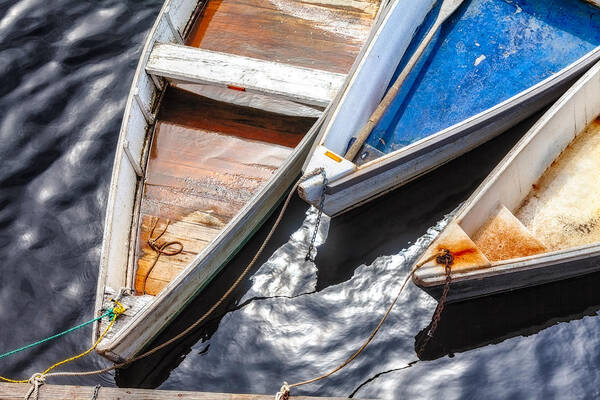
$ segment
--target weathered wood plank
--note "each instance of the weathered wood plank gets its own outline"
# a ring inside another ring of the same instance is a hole
[[[279,113],[262,110],[255,107],[238,105],[212,99],[193,93],[184,89],[170,88],[165,96],[164,104],[159,114],[159,120],[195,129],[196,138],[200,132],[212,131],[249,139],[295,148],[314,123],[316,119],[312,117],[285,115]],[[182,149],[179,143],[174,143],[178,149]],[[166,135],[162,140],[170,140]],[[165,143],[168,149],[170,144]],[[172,140],[179,140],[177,137]]]
[[[274,394],[263,395],[216,393],[193,392],[166,390],[135,389],[108,387],[103,387],[98,390],[97,400],[120,400],[124,399],[133,400],[154,400],[171,399],[204,400],[273,400]],[[89,400],[92,396],[94,392],[94,387],[60,385],[51,385],[45,384],[40,389],[39,400],[61,400],[65,399],[76,400]],[[22,400],[30,388],[29,384],[0,383],[0,398],[4,400]],[[292,396],[291,399],[298,400],[341,400],[346,398],[338,397],[320,397]]]
[[[368,34],[379,4],[379,0],[313,0],[309,1],[293,0],[217,0],[209,2],[202,16],[197,22],[188,38],[187,44],[196,47],[267,60],[275,60],[289,64],[321,69],[341,73],[347,73]]]
[[[328,105],[344,82],[345,75],[336,73],[251,58],[178,45],[157,43],[151,53],[146,68],[147,73],[174,80],[192,83],[207,84],[225,87],[233,86],[252,93],[267,94],[308,104],[326,107]]]

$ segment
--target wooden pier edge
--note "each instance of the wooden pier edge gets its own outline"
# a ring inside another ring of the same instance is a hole
[[[169,399],[200,400],[274,400],[274,394],[265,395],[245,394],[212,393],[200,392],[144,389],[137,389],[110,387],[100,387],[96,400],[160,400]],[[52,385],[46,384],[40,387],[39,400],[55,400],[60,399],[83,400],[87,400],[91,399],[95,388],[90,386]],[[30,388],[29,384],[0,383],[0,399],[5,400],[23,400]],[[338,400],[347,399],[344,397],[324,397],[290,396],[290,399],[299,400]]]

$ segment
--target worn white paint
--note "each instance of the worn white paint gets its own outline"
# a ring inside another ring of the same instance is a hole
[[[330,150],[323,146],[318,146],[313,152],[305,172],[310,173],[319,168],[324,168],[326,172],[326,176],[328,180],[336,180],[348,175],[357,169],[355,165],[338,154],[333,153],[333,158],[327,155],[332,153]],[[299,188],[299,195],[309,203],[318,204],[321,197],[323,181],[323,177],[319,174],[310,178],[303,182]]]
[[[157,43],[152,51],[145,70],[151,74],[165,77],[171,80],[220,86],[225,87],[229,85],[242,88],[251,93],[266,94],[307,104],[325,107],[331,102],[344,81],[345,75],[331,72],[295,66],[184,46]]]
[[[509,153],[473,194],[461,208],[453,220],[471,237],[484,224],[499,205],[503,205],[512,212],[516,210],[530,192],[532,185],[536,183],[552,163],[587,125],[600,115],[600,63],[598,63],[575,84],[530,130]],[[549,278],[544,276],[544,269],[559,264],[565,264],[600,256],[600,243],[595,244],[551,252],[512,260],[508,260],[492,263],[491,267],[453,275],[453,281],[473,281],[479,287],[478,295],[496,290],[494,286],[486,286],[486,278],[538,269],[538,273],[529,275],[535,277],[529,282],[514,282],[521,287],[537,283],[535,276],[544,277],[545,281],[559,279],[570,275],[568,267]],[[414,279],[417,284],[426,287],[443,285],[445,276],[441,268],[431,261],[416,272]],[[438,241],[434,241],[429,248],[435,248]]]
[[[478,66],[480,63],[486,59],[486,56],[483,54],[476,58],[476,59],[474,63],[474,66]]]
[[[118,292],[122,288],[130,287],[133,270],[133,259],[130,247],[131,239],[135,235],[134,218],[136,207],[139,201],[139,182],[135,171],[125,151],[125,143],[135,164],[143,165],[148,150],[147,135],[149,127],[142,109],[153,110],[160,96],[152,80],[143,70],[155,41],[166,42],[175,42],[176,38],[164,18],[165,11],[174,3],[171,13],[172,23],[180,29],[187,24],[198,4],[197,0],[167,0],[163,6],[156,21],[150,31],[137,67],[126,105],[118,141],[107,203],[95,306],[95,315],[100,315],[105,308],[104,297],[106,291]],[[99,324],[95,322],[93,332],[93,342],[98,338]],[[123,324],[128,324],[129,317],[123,317]],[[190,10],[185,13],[178,13],[173,10]]]

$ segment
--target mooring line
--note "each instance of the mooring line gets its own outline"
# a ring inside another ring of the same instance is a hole
[[[110,310],[98,317],[78,325],[68,329],[64,331],[38,341],[5,353],[0,354],[0,359],[36,346],[47,342],[60,337],[74,331],[86,326],[103,318],[111,314],[112,310]]]
[[[86,376],[97,375],[121,368],[147,357],[168,346],[186,336],[196,328],[222,304],[225,300],[237,287],[259,259],[274,233],[281,222],[289,204],[300,183],[313,176],[324,174],[323,168],[319,168],[300,178],[294,185],[290,191],[275,222],[254,257],[242,272],[236,280],[215,304],[190,326],[172,338],[161,344],[137,356],[132,357],[124,361],[105,368],[90,371],[76,372],[48,372],[65,362],[57,363],[42,373],[36,373],[28,380],[9,380],[9,382],[20,383],[25,383],[29,382],[32,386],[29,395],[33,395],[34,400],[39,392],[39,386],[43,385],[48,377]],[[100,337],[91,349],[85,352],[86,354],[93,350],[112,326],[114,318],[107,329]],[[83,355],[79,355],[67,360],[72,360]],[[320,228],[316,225],[315,229]]]
[[[39,386],[44,384],[46,376],[48,376],[50,371],[60,366],[85,356],[93,351],[113,326],[118,316],[125,312],[125,309],[122,304],[115,300],[111,300],[115,303],[115,306],[105,313],[102,317],[106,316],[110,316],[110,322],[106,328],[94,344],[84,352],[55,363],[40,373],[33,374],[31,378],[19,380],[20,379],[13,379],[0,376],[0,380],[12,383],[31,383],[32,388],[25,398],[28,399],[32,394],[34,399],[36,399]]]
[[[390,313],[403,291],[409,280],[418,269],[428,262],[434,259],[439,263],[444,263],[448,276],[450,276],[450,266],[454,260],[449,250],[443,250],[425,259],[414,266],[406,276],[396,296],[375,328],[359,349],[354,352],[351,356],[338,366],[326,373],[314,378],[292,384],[285,382],[275,396],[275,400],[288,400],[290,396],[290,392],[292,388],[312,383],[326,378],[345,367],[357,357],[369,344],[378,332]],[[445,300],[445,294],[436,309],[437,320],[439,321],[439,315],[444,306],[439,307]],[[447,281],[447,286],[449,286],[449,277]],[[447,294],[447,289],[444,293]]]

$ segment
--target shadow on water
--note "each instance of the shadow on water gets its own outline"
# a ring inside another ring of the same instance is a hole
[[[436,332],[421,355],[421,360],[432,360],[446,356],[501,342],[512,337],[532,335],[556,324],[595,315],[600,307],[600,293],[598,289],[600,282],[600,272],[589,275],[530,288],[512,291],[463,302],[451,303],[446,306]],[[431,325],[431,323],[415,337],[415,349],[418,349]]]
[[[197,342],[208,340],[217,329],[223,316],[239,307],[238,302],[248,290],[252,283],[246,278],[232,293],[228,299],[217,309],[210,318],[190,335],[165,349],[124,369],[118,371],[115,377],[117,385],[127,387],[155,388],[167,379],[171,370],[177,367]],[[255,255],[271,228],[282,206],[279,206],[267,221],[252,238],[221,272],[204,290],[201,295],[194,299],[180,315],[149,345],[148,349],[166,341],[186,328],[203,315],[227,290]],[[305,212],[308,207],[300,198],[294,197],[286,213],[286,223],[281,225],[259,258],[248,276],[252,276],[261,265],[267,261],[274,251],[288,240],[291,234],[299,228],[305,216]],[[207,345],[204,351],[209,350]]]
[[[326,243],[320,246],[316,261],[318,272],[317,292],[348,280],[360,264],[368,264],[382,255],[395,254],[464,201],[491,170],[537,119],[537,115],[481,147],[451,162],[446,166],[366,205],[332,219]],[[553,284],[551,290],[545,287],[528,289],[513,293],[498,295],[483,300],[447,305],[437,333],[423,356],[426,360],[438,358],[451,353],[499,342],[511,336],[537,332],[552,321],[579,318],[585,310],[596,310],[600,295],[594,296],[591,282],[586,296],[581,293],[567,302],[564,296],[551,298],[552,291],[565,286],[575,290],[578,284],[570,282]],[[188,337],[167,349],[118,372],[116,379],[118,386],[154,388],[160,386],[169,376],[171,371],[182,362],[195,344],[200,354],[206,352],[211,344],[197,345],[208,341],[217,330],[224,315],[239,308],[239,301],[249,289],[251,283],[247,279],[209,320]],[[203,293],[189,305],[166,330],[160,334],[151,346],[164,342],[184,329],[203,314],[225,291],[254,255],[275,219],[273,215],[269,220]],[[257,264],[261,265],[302,224],[307,207],[300,199],[294,198],[286,216],[287,223],[279,229]],[[237,382],[230,390],[244,391],[245,382]],[[238,365],[222,366],[218,369],[240,369]],[[599,274],[594,277],[594,283],[600,279]]]

